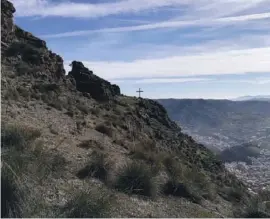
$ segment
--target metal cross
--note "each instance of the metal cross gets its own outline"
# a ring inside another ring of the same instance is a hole
[[[139,93],[139,98],[141,98],[141,94],[143,91],[141,89],[140,87],[138,91],[135,91]]]

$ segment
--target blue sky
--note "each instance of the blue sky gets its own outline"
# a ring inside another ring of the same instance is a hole
[[[123,93],[131,96],[136,95],[136,91],[140,86],[144,91],[143,96],[151,98],[232,98],[247,95],[270,95],[270,0],[68,0],[12,0],[16,8],[15,22],[20,26],[46,41],[49,48],[63,57],[65,61],[65,67],[68,72],[71,60],[78,60],[82,62],[99,76],[119,85]]]

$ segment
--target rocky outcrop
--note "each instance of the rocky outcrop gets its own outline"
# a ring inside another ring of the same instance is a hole
[[[117,85],[113,85],[109,82],[97,76],[91,71],[84,66],[82,62],[74,61],[70,64],[72,65],[72,69],[69,73],[69,76],[71,76],[75,79],[76,83],[76,89],[82,92],[88,93],[95,99],[100,101],[104,101],[112,99],[115,96],[120,95],[120,89]]]
[[[15,9],[11,3],[5,0],[1,0],[1,31],[2,61],[3,63],[13,67],[20,71],[21,70],[23,74],[30,74],[36,78],[39,78],[51,80],[59,80],[65,76],[65,72],[63,64],[63,59],[58,55],[50,51],[47,47],[45,41],[42,40],[34,36],[30,33],[13,24],[13,14],[15,11]]]
[[[14,37],[14,29],[13,18],[13,14],[15,11],[15,9],[11,3],[5,0],[2,0],[1,3],[1,43],[3,46],[3,42],[4,44],[12,41]]]
[[[152,118],[158,121],[158,123],[162,124],[166,127],[171,129],[174,130],[180,129],[175,122],[171,121],[169,118],[165,109],[162,105],[157,102],[153,100],[147,99],[141,99],[139,103],[139,107],[140,111],[139,114],[147,120],[148,120],[150,124]]]

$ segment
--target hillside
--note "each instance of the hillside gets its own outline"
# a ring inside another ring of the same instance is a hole
[[[226,162],[235,162],[229,165],[230,170],[234,172],[245,182],[247,182],[255,188],[261,188],[269,185],[270,169],[269,170],[270,158],[270,102],[254,100],[244,101],[214,100],[202,100],[198,99],[184,100],[168,99],[166,100],[158,100],[166,109],[169,115],[172,119],[180,124],[184,132],[190,134],[197,141],[205,145],[217,154]],[[236,162],[247,162],[249,165],[244,169],[238,169]]]
[[[251,201],[256,197],[248,193],[247,187],[232,174],[227,171],[223,163],[209,150],[201,144],[196,143],[191,137],[183,133],[178,125],[170,120],[164,107],[152,100],[129,97],[122,95],[119,87],[97,76],[78,61],[72,61],[72,69],[66,77],[62,58],[48,49],[45,42],[13,24],[13,14],[15,10],[12,4],[5,0],[1,0],[2,19],[1,28],[2,33],[1,50],[1,158],[1,217],[8,217],[209,217],[227,217],[253,215],[260,216],[267,216],[263,205],[253,205]]]

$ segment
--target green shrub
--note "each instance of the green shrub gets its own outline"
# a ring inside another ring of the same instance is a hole
[[[50,101],[48,104],[49,106],[54,108],[60,111],[63,109],[62,104],[59,100],[53,99],[55,100]]]
[[[76,146],[84,149],[88,149],[92,148],[95,149],[104,150],[104,147],[102,143],[98,141],[91,139],[87,140],[85,140],[79,143],[79,144]]]
[[[42,93],[41,98],[42,99],[44,103],[48,104],[48,106],[52,107],[60,111],[64,108],[67,108],[68,107],[67,103],[63,100],[59,98],[59,96],[56,92],[52,91],[49,91],[45,93]]]
[[[80,103],[75,106],[77,106],[77,110],[78,109],[85,114],[88,114],[89,112],[89,108],[86,104],[82,103]]]
[[[23,199],[22,198],[23,196],[15,179],[15,176],[10,171],[5,163],[1,169],[1,218],[6,218],[11,217],[15,218],[16,217],[22,217],[22,210],[21,208]]]
[[[2,139],[1,144],[2,149],[1,154],[2,161],[1,174],[1,217],[47,217],[58,216],[57,209],[52,209],[45,201],[41,192],[35,190],[32,186],[40,185],[46,180],[52,177],[59,177],[63,172],[66,162],[65,158],[53,151],[48,151],[44,150],[42,142],[35,139],[41,135],[40,131],[26,126],[12,125],[2,125],[1,135]]]
[[[221,192],[222,197],[229,201],[235,202],[239,203],[240,202],[244,199],[245,193],[242,189],[238,188],[230,187],[225,187],[227,188],[223,188]]]
[[[12,147],[16,148],[16,150],[24,150],[27,145],[29,142],[34,140],[39,137],[40,137],[41,133],[40,130],[35,129],[30,127],[25,127],[10,125],[4,125],[2,126],[1,135],[1,148],[8,148],[10,149]]]
[[[36,84],[32,87],[37,91],[38,91],[42,93],[55,92],[59,92],[60,90],[60,86],[58,84],[54,83],[44,83],[40,84]]]
[[[140,145],[137,145],[130,147],[130,155],[135,159],[144,160],[152,164],[156,162],[157,154],[153,151],[147,151],[142,147]]]
[[[186,171],[186,167],[183,165],[172,156],[168,156],[163,159],[163,163],[166,168],[167,171],[171,178],[184,178],[184,172]]]
[[[1,158],[2,158],[1,179],[2,202],[1,205],[2,209],[1,214],[4,217],[32,217],[34,212],[36,212],[37,216],[42,212],[46,211],[45,206],[43,203],[42,195],[32,189],[32,186],[36,185],[40,185],[45,178],[47,179],[49,175],[58,176],[63,172],[63,168],[66,163],[65,159],[54,151],[52,154],[42,148],[42,142],[34,141],[41,134],[40,131],[29,127],[17,126],[3,125],[1,135],[2,139],[1,143],[2,151]]]
[[[99,109],[101,108],[96,107],[95,108],[91,108],[90,110],[91,114],[95,115],[99,115],[101,110]]]
[[[89,162],[89,164],[88,164],[77,173],[77,177],[78,177],[81,179],[83,179],[87,177],[94,177],[104,181],[106,180],[108,174],[109,166],[107,162],[107,158],[104,154],[100,153],[99,153],[95,155],[94,159]]]
[[[32,92],[28,89],[24,87],[18,87],[17,90],[20,96],[21,96],[27,99],[30,97],[31,93]]]
[[[40,66],[32,66],[27,63],[23,61],[19,62],[19,63],[15,65],[17,75],[19,76],[28,75],[37,75],[38,72],[42,72],[42,70]]]
[[[28,64],[24,62],[21,62],[14,67],[16,67],[16,71],[19,76],[25,75],[29,75],[28,74],[32,73],[33,69],[33,67],[32,67]]]
[[[169,175],[170,179],[164,187],[165,194],[170,195],[179,196],[187,198],[195,202],[199,202],[203,198],[210,199],[214,199],[215,195],[215,189],[212,184],[204,174],[198,170],[186,166],[172,157],[169,156],[164,159],[164,165],[166,168]]]
[[[110,205],[111,207],[112,200],[110,197],[103,192],[99,190],[100,191],[93,191],[87,192],[83,191],[77,194],[67,203],[63,209],[63,217],[72,218],[100,218],[109,217]]]
[[[153,175],[150,168],[146,164],[134,162],[124,166],[118,175],[117,178],[115,186],[119,191],[122,191],[129,194],[136,194],[145,196],[154,197],[157,195],[157,182],[154,180]]]
[[[93,143],[93,141],[91,140],[87,140],[80,142],[77,146],[81,148],[87,149],[91,148],[91,147]]]
[[[244,215],[243,214],[243,218],[269,218],[270,216],[270,215],[264,212],[258,211],[250,211]]]
[[[23,187],[19,181],[21,176],[27,172],[27,168],[29,164],[32,160],[32,155],[26,151],[30,148],[31,142],[41,135],[40,131],[29,127],[25,127],[6,125],[2,125],[1,136],[1,144],[2,152],[1,156],[2,160],[1,177],[1,209],[2,207],[1,216],[4,217],[22,217],[22,207],[24,204],[24,192],[22,188]]]
[[[4,99],[7,100],[12,99],[10,100],[15,100],[15,101],[19,100],[19,96],[20,96],[16,88],[17,87],[8,87],[6,91],[4,93]]]
[[[14,56],[21,55],[23,60],[27,62],[30,62],[36,64],[40,64],[41,62],[41,51],[30,44],[23,42],[14,42],[8,49],[6,52],[6,55],[9,56]]]
[[[201,199],[198,195],[190,190],[190,187],[183,183],[179,182],[175,180],[169,180],[164,186],[163,191],[165,195],[170,195],[179,197],[183,197],[188,199],[194,202],[199,203]]]
[[[99,132],[104,134],[110,137],[112,137],[113,133],[113,132],[112,128],[107,125],[103,124],[98,124],[100,125],[97,125],[95,129]]]
[[[75,113],[74,112],[72,108],[68,108],[67,112],[65,112],[65,114],[72,118],[73,118]]]

